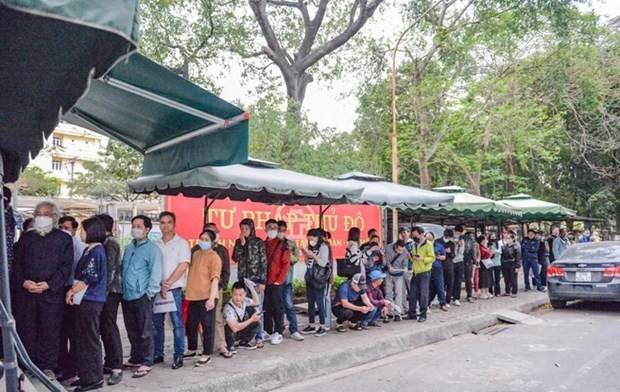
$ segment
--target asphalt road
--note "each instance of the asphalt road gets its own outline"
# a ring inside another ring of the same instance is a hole
[[[577,302],[562,310],[541,310],[531,315],[545,321],[539,325],[515,325],[501,324],[478,333],[454,338],[449,340],[382,359],[378,361],[287,386],[277,391],[318,391],[322,392],[363,391],[439,391],[443,392],[548,391],[607,391],[620,392],[620,304],[585,303]]]

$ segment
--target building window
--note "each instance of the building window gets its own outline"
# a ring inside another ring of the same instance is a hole
[[[53,137],[53,145],[56,146],[61,146],[62,144],[62,138],[58,137]]]
[[[61,169],[61,161],[59,160],[54,159],[53,161],[52,159],[52,170],[56,171],[60,171]]]

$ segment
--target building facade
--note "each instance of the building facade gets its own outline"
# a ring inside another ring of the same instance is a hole
[[[46,145],[36,158],[29,165],[39,167],[50,175],[60,179],[60,188],[57,195],[59,197],[72,197],[71,187],[70,186],[80,173],[85,172],[84,165],[85,162],[93,162],[99,160],[99,152],[106,148],[108,138],[80,127],[66,123],[61,122],[46,142]]]

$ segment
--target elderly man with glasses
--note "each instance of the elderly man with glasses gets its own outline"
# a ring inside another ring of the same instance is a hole
[[[15,247],[13,273],[14,271],[14,300],[13,307],[18,333],[33,362],[50,378],[55,378],[54,371],[57,367],[59,351],[59,338],[63,322],[65,293],[64,286],[71,275],[73,262],[73,243],[70,235],[58,229],[59,211],[55,204],[50,202],[40,202],[35,208],[34,229],[23,233]]]

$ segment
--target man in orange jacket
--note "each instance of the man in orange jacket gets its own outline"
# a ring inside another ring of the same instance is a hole
[[[273,219],[269,219],[266,223],[265,227],[267,232],[267,237],[265,241],[265,248],[267,260],[267,279],[265,292],[264,309],[264,324],[265,330],[271,337],[271,344],[280,344],[283,339],[282,335],[284,331],[284,286],[289,272],[291,256],[291,252],[287,241],[277,237],[278,229],[277,221]]]

